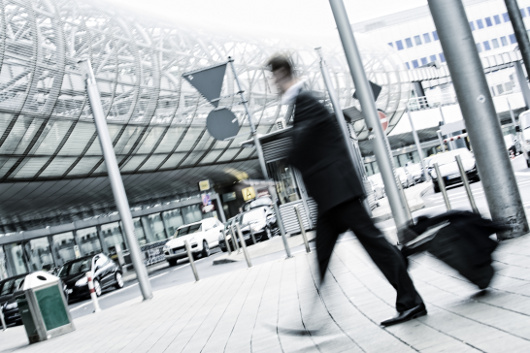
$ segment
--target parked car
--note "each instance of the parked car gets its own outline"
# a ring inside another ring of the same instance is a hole
[[[82,257],[66,262],[59,270],[57,275],[63,281],[65,294],[67,301],[70,302],[76,299],[86,298],[90,296],[86,273],[92,272],[94,289],[97,296],[101,295],[104,289],[114,287],[118,289],[124,286],[121,267],[103,253],[99,253]]]
[[[434,193],[440,192],[440,189],[438,185],[438,176],[433,164],[437,163],[439,167],[440,173],[446,186],[462,183],[462,179],[460,173],[455,157],[459,154],[467,177],[470,182],[479,181],[480,179],[476,166],[475,159],[472,153],[465,148],[457,149],[437,154],[431,157],[429,160],[428,170],[433,182]]]
[[[196,222],[179,227],[172,238],[164,245],[163,249],[164,255],[170,266],[176,265],[177,260],[188,257],[184,241],[186,240],[189,242],[193,258],[198,258],[199,256],[208,257],[210,254],[210,249],[219,245],[219,237],[223,230],[224,226],[218,219],[212,217]]]
[[[397,167],[399,168],[395,168],[396,175],[398,176],[399,180],[400,181],[403,188],[407,188],[415,184],[413,177],[412,177],[404,167]]]
[[[423,171],[421,163],[409,163],[405,168],[409,175],[411,175],[411,176],[414,181],[414,183],[419,183],[425,181],[425,177]]]
[[[262,196],[264,197],[260,197],[253,200],[248,201],[244,204],[242,208],[244,212],[246,212],[252,209],[258,208],[261,207],[267,207],[272,208],[273,206],[273,202],[271,198],[267,196]]]
[[[219,236],[219,246],[222,252],[227,252],[227,248],[226,241],[227,241],[229,245],[231,250],[233,251],[235,246],[233,241],[232,240],[232,228],[237,222],[239,225],[239,221],[242,214],[238,214],[225,222],[223,231]],[[239,238],[237,236],[237,235],[234,229],[235,239]],[[238,243],[239,246],[239,240],[237,243]]]
[[[385,195],[385,189],[381,174],[380,173],[376,173],[367,177],[376,200],[378,200],[384,197]]]
[[[23,293],[21,289],[24,279],[27,274],[23,274],[11,277],[10,277],[0,281],[0,307],[4,316],[5,322],[8,327],[12,326],[21,325],[22,321],[19,311],[18,306],[16,299],[17,296]]]

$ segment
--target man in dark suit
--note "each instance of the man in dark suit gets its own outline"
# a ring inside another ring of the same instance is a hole
[[[279,55],[269,59],[268,66],[272,72],[274,82],[282,95],[282,103],[294,105],[294,118],[292,134],[293,144],[289,156],[289,162],[300,171],[309,195],[313,197],[318,205],[316,244],[321,284],[324,279],[332,252],[339,235],[351,229],[374,262],[397,292],[396,307],[398,314],[393,318],[383,321],[381,325],[388,326],[400,323],[427,314],[426,309],[408,274],[405,261],[397,248],[389,243],[373,222],[363,204],[363,200],[366,196],[361,180],[349,158],[348,151],[337,122],[332,113],[310,93],[303,90],[301,82],[294,77],[292,65],[288,57]]]

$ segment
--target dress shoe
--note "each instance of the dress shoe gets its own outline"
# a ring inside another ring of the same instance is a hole
[[[427,313],[426,309],[423,303],[409,309],[401,312],[400,312],[394,317],[381,322],[381,326],[389,326],[397,324],[408,321],[415,318],[426,315]]]

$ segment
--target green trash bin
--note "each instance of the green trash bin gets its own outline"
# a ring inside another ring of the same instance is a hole
[[[20,314],[30,343],[33,343],[49,339],[75,330],[62,288],[62,283],[60,278],[43,271],[39,271],[30,274],[25,277],[22,288],[24,295],[19,296],[17,300]]]

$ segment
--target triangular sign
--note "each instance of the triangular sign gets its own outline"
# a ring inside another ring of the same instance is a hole
[[[218,106],[227,63],[223,63],[212,67],[182,74],[184,78],[199,91],[199,93],[207,99],[210,103],[216,107]]]

